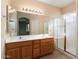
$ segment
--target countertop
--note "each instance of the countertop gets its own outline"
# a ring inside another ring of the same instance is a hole
[[[16,42],[26,41],[33,40],[40,40],[38,39],[42,40],[40,39],[50,38],[54,38],[54,37],[47,34],[41,34],[37,35],[32,35],[20,36],[16,36],[7,38],[5,43],[9,43]]]

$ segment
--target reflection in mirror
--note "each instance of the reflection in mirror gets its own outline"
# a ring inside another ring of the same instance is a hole
[[[23,12],[22,11],[18,11],[11,7],[9,7],[8,10],[9,10],[8,13],[8,32],[10,36],[19,36],[23,35],[21,36],[26,35],[30,35],[43,34],[48,34],[48,21],[46,21],[50,19],[49,18],[48,16],[35,14]]]
[[[10,36],[16,36],[17,35],[16,32],[17,32],[16,25],[16,13],[15,9],[14,9],[10,6],[8,6],[8,32]]]
[[[18,21],[19,25],[19,31],[18,35],[29,35],[30,34],[29,25],[30,24],[29,19],[28,19],[24,17],[20,17],[22,18],[19,18],[19,23]]]

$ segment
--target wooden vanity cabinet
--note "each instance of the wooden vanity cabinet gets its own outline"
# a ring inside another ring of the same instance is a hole
[[[44,38],[46,39],[41,39],[37,40],[39,39],[30,41],[19,42],[11,43],[6,43],[5,47],[6,45],[6,50],[5,48],[6,52],[5,50],[6,54],[5,52],[6,56],[5,54],[5,59],[34,59],[41,56],[51,53],[54,51],[54,39],[52,38]]]

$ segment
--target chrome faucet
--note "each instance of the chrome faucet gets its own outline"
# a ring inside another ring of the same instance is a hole
[[[19,38],[22,39],[21,35]]]

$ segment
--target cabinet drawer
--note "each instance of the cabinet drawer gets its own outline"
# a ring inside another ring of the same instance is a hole
[[[33,42],[33,47],[34,49],[39,48],[40,48],[40,40],[36,40],[34,41]]]
[[[26,45],[27,46],[31,46],[32,45],[32,41],[24,41],[26,42],[21,42],[11,43],[7,43],[6,46],[7,49],[10,49],[18,47],[25,46]]]
[[[33,44],[35,44],[35,45],[40,43],[40,40],[35,40],[34,39]]]
[[[41,40],[41,45],[50,44],[54,44],[54,40],[52,39],[44,39],[46,40]]]
[[[50,42],[54,40],[52,39],[45,39],[41,40],[41,42]]]
[[[38,43],[37,45],[33,45],[33,47],[34,49],[39,48],[40,48],[40,45]]]

